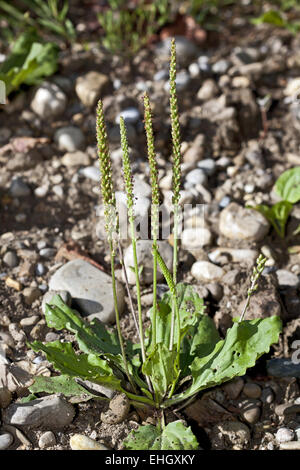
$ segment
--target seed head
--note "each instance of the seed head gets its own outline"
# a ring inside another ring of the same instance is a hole
[[[133,189],[134,191],[133,179],[130,162],[127,136],[125,123],[123,117],[120,117],[120,124],[121,146],[122,150],[123,172],[126,193],[127,197],[127,204],[129,216],[133,216],[134,194]]]
[[[172,141],[173,153],[173,204],[178,205],[180,197],[181,169],[180,135],[180,130],[178,110],[176,87],[176,52],[175,39],[172,39],[171,44],[170,78],[170,104],[171,126]]]

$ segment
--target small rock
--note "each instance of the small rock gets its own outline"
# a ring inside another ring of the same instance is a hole
[[[267,234],[270,227],[269,223],[262,214],[254,210],[244,208],[236,203],[230,203],[221,213],[219,227],[221,234],[230,239],[238,240],[261,241]]]
[[[197,94],[197,98],[203,101],[207,101],[213,98],[218,95],[219,90],[217,85],[214,80],[210,79],[206,79],[199,90]]]
[[[64,399],[55,395],[51,395],[45,397],[33,400],[27,403],[12,403],[3,413],[3,420],[5,423],[17,426],[35,428],[44,427],[56,429],[60,429],[70,424],[75,416],[75,411],[72,405],[71,405]]]
[[[19,264],[17,255],[12,251],[7,251],[3,257],[3,261],[8,267],[13,268],[17,266]]]
[[[31,191],[29,187],[22,179],[23,178],[16,177],[18,178],[14,178],[11,184],[10,188],[10,192],[11,196],[17,198],[21,198],[29,196],[31,193]]]
[[[292,442],[287,442],[280,444],[280,450],[300,450],[300,441],[290,441]]]
[[[77,304],[82,314],[90,319],[96,318],[105,323],[113,323],[115,320],[115,313],[112,289],[112,281],[110,276],[95,267],[86,261],[80,259],[76,259],[67,263],[56,271],[49,281],[49,290],[64,290],[69,292],[75,304]],[[124,288],[118,281],[116,285],[119,313],[121,314],[124,309]]]
[[[39,441],[39,445],[40,449],[44,449],[56,445],[56,438],[53,432],[52,431],[48,431],[44,433],[43,433],[40,438]]]
[[[214,300],[218,302],[222,299],[223,295],[223,288],[220,284],[216,283],[210,283],[206,285],[206,287]]]
[[[230,66],[231,65],[229,61],[224,59],[222,59],[213,64],[212,69],[213,72],[221,75],[226,74]]]
[[[177,61],[178,65],[183,66],[188,65],[199,55],[199,51],[195,43],[191,41],[184,36],[176,35],[175,38],[176,43]],[[167,37],[157,44],[155,48],[155,53],[160,61],[164,61],[169,62],[170,56],[171,38]]]
[[[101,175],[100,170],[98,167],[93,166],[89,166],[84,168],[79,171],[79,174],[98,183],[100,182]]]
[[[71,152],[67,152],[62,158],[62,162],[66,167],[71,168],[77,166],[88,166],[91,162],[89,155],[88,155],[84,152],[77,150],[79,151]]]
[[[262,392],[260,386],[254,383],[246,383],[243,389],[243,392],[247,397],[251,398],[256,399],[260,398]]]
[[[187,228],[183,231],[181,235],[181,239],[182,247],[190,251],[194,250],[198,248],[202,248],[204,246],[212,244],[212,234],[207,228],[199,227],[197,228]]]
[[[39,316],[37,315],[31,315],[33,316],[26,317],[22,319],[21,318],[20,324],[21,326],[26,327],[35,325],[39,320]]]
[[[240,394],[244,386],[244,381],[241,377],[237,377],[235,378],[229,382],[228,382],[222,387],[229,399],[237,399]]]
[[[4,450],[8,449],[13,442],[13,440],[14,440],[12,435],[8,433],[4,433],[0,435],[0,450]]]
[[[54,295],[60,295],[60,296],[64,302],[65,303],[69,306],[71,306],[72,299],[69,293],[65,290],[50,290],[44,294],[42,302],[42,310],[45,315],[45,308],[47,303],[50,303]]]
[[[137,254],[138,262],[139,266],[143,266],[143,269],[140,275],[140,284],[148,284],[152,283],[153,279],[153,274],[152,265],[153,261],[152,254],[152,240],[138,240],[137,245]],[[169,270],[172,270],[172,266],[173,250],[169,243],[165,241],[158,241],[158,248],[161,255]],[[135,273],[129,268],[134,265],[134,263],[132,245],[131,245],[125,250],[124,257],[124,262],[127,272],[128,280],[130,284],[135,284]],[[163,279],[163,275],[159,268],[156,276],[158,281]]]
[[[260,417],[261,412],[260,408],[257,404],[256,400],[245,400],[243,404],[243,408],[241,412],[241,415],[245,421],[246,421],[250,424],[254,424],[257,423]]]
[[[249,448],[250,438],[250,433],[249,429],[246,424],[236,421],[225,421],[227,422],[222,422],[215,425],[212,430],[211,436],[212,450],[240,450]]]
[[[85,139],[83,134],[81,130],[77,127],[72,126],[69,126],[58,129],[55,133],[54,140],[58,146],[59,150],[69,152],[74,152],[79,149],[84,145]]]
[[[39,252],[40,256],[47,259],[51,259],[55,256],[56,252],[56,249],[52,248],[42,248]]]
[[[197,165],[197,167],[204,171],[208,176],[212,176],[215,172],[216,168],[216,164],[214,160],[210,158],[206,159],[204,159],[200,161]]]
[[[108,86],[109,80],[108,76],[103,74],[96,71],[91,71],[86,74],[77,78],[76,81],[75,88],[77,95],[85,107],[94,107],[97,101],[104,92]]]
[[[223,282],[223,283],[228,285],[230,286],[234,285],[239,281],[241,273],[240,274],[240,270],[236,269],[234,269],[229,271],[223,276],[222,280]]]
[[[78,434],[74,434],[70,439],[70,446],[72,450],[110,450],[109,448],[102,444],[84,435]]]
[[[202,169],[198,168],[197,168],[186,174],[186,180],[188,187],[196,186],[197,184],[204,185],[207,183],[207,177],[205,173]]]
[[[42,295],[41,291],[36,287],[26,287],[22,292],[24,299],[25,303],[30,306],[36,300]]]
[[[54,83],[45,82],[38,87],[30,104],[31,108],[37,115],[43,119],[51,119],[63,113],[66,107],[67,102],[67,98],[64,92]]]
[[[12,398],[12,395],[10,391],[5,387],[0,387],[0,408],[2,408],[3,409],[8,407],[11,402]]]
[[[300,364],[293,363],[292,360],[283,358],[275,358],[268,361],[267,362],[267,371],[269,376],[280,377],[300,377]]]
[[[294,431],[288,428],[284,427],[278,429],[275,436],[276,440],[279,444],[286,442],[293,441],[294,437]]]
[[[300,281],[297,275],[294,274],[287,270],[281,269],[280,269],[276,271],[276,275],[278,280],[278,283],[281,288],[287,288],[291,287],[296,288],[300,285]]]
[[[300,404],[289,403],[285,403],[283,404],[277,405],[275,408],[275,413],[279,416],[291,416],[300,413]]]
[[[137,176],[134,180],[134,193],[135,197],[150,197],[151,195],[151,186],[145,181],[138,177]]]
[[[217,281],[221,279],[225,273],[223,269],[209,262],[205,261],[197,261],[197,262],[193,264],[191,269],[191,273],[194,277],[196,279],[203,282],[207,282],[208,283],[213,281]]]
[[[118,125],[120,122],[120,117],[123,117],[125,123],[136,124],[140,119],[140,113],[138,109],[133,107],[129,107],[121,111],[117,116],[115,120],[115,121]]]
[[[125,394],[117,394],[110,400],[109,410],[101,414],[101,420],[108,424],[116,424],[120,423],[125,420],[129,412],[130,406],[130,402]]]
[[[262,390],[261,399],[263,403],[271,404],[274,400],[274,395],[272,389],[269,387],[267,387]]]

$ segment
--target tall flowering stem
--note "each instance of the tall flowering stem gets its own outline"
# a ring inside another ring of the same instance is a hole
[[[243,321],[245,315],[249,307],[251,297],[257,289],[258,287],[258,281],[264,270],[267,259],[261,254],[260,254],[256,261],[256,265],[253,269],[253,272],[250,280],[251,282],[250,288],[248,289],[247,296],[247,300],[244,307],[240,317],[239,322]]]
[[[123,339],[120,326],[120,319],[117,298],[115,272],[115,240],[118,235],[118,218],[116,210],[116,200],[113,185],[112,172],[112,168],[108,144],[108,140],[104,118],[103,105],[100,100],[97,107],[96,124],[97,147],[101,176],[101,189],[104,207],[105,227],[109,244],[111,263],[112,286],[117,329],[120,346],[125,370],[128,379],[134,391],[136,391],[134,383],[130,375],[128,367]]]
[[[150,175],[152,191],[151,218],[151,228],[153,244],[153,310],[152,333],[152,345],[156,345],[156,328],[157,306],[157,246],[159,223],[159,197],[158,174],[155,152],[151,108],[149,98],[146,93],[144,96],[144,119],[147,142],[148,157],[150,169]]]
[[[127,201],[128,217],[130,226],[134,263],[134,267],[136,282],[138,312],[139,334],[143,362],[147,361],[146,360],[142,317],[141,294],[139,276],[139,272],[137,254],[137,244],[134,221],[134,199],[133,178],[131,170],[127,137],[124,119],[120,116],[120,128],[121,142],[123,165],[123,172]],[[150,390],[152,389],[149,377],[145,376]]]
[[[181,162],[180,139],[180,131],[176,85],[176,52],[175,39],[172,39],[171,44],[170,76],[170,105],[171,125],[173,160],[173,180],[172,182],[173,196],[172,200],[174,212],[173,246],[173,281],[176,286],[177,283],[178,246],[178,231],[179,205],[180,195],[181,173]],[[173,345],[175,318],[175,307],[173,306],[171,326],[170,343],[169,349],[172,350]]]

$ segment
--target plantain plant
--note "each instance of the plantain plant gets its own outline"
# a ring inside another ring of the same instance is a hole
[[[98,150],[101,173],[101,187],[104,207],[105,225],[111,258],[111,273],[116,316],[116,331],[108,328],[97,319],[89,323],[81,318],[78,312],[66,305],[59,295],[54,296],[50,303],[46,305],[46,320],[49,327],[59,330],[66,329],[75,335],[79,350],[75,351],[71,343],[56,341],[44,344],[38,340],[30,344],[35,351],[42,351],[61,375],[53,377],[37,377],[30,389],[31,393],[48,392],[59,392],[69,396],[86,394],[95,399],[99,398],[85,388],[83,381],[88,381],[108,387],[127,396],[134,407],[156,411],[157,425],[140,426],[137,431],[132,431],[123,443],[126,449],[146,450],[198,449],[198,443],[191,430],[178,419],[165,424],[164,411],[168,408],[182,408],[202,390],[216,386],[235,377],[244,375],[248,367],[254,366],[257,359],[269,350],[271,345],[277,341],[281,330],[281,320],[275,316],[263,319],[244,320],[251,296],[254,292],[265,261],[260,257],[254,270],[248,295],[248,301],[240,319],[235,321],[223,340],[220,336],[213,321],[205,312],[204,303],[192,286],[177,282],[177,232],[181,174],[180,169],[180,136],[175,81],[176,77],[176,58],[175,43],[173,39],[171,51],[170,82],[170,101],[173,150],[173,198],[175,223],[173,275],[168,269],[159,251],[158,236],[158,213],[159,197],[158,176],[152,124],[151,108],[148,96],[144,97],[145,124],[152,191],[152,209],[151,217],[153,248],[153,306],[150,312],[151,325],[146,331],[143,325],[139,276],[140,272],[136,247],[137,240],[134,223],[134,189],[124,120],[120,120],[121,143],[123,154],[123,169],[132,241],[134,264],[133,269],[136,278],[137,310],[136,314],[131,292],[127,283],[130,309],[140,342],[136,344],[122,338],[116,296],[114,266],[116,253],[123,260],[113,184],[112,170],[102,106],[100,101],[97,110],[97,130]],[[162,272],[170,289],[158,301],[156,285],[158,267]],[[126,270],[123,262],[124,275],[127,280]]]

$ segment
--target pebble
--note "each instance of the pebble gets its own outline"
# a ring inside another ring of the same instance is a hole
[[[40,449],[43,449],[51,447],[55,445],[56,445],[56,438],[53,432],[51,431],[47,431],[40,436],[39,441],[39,445]]]
[[[260,241],[267,235],[270,225],[263,215],[254,210],[244,208],[236,203],[232,202],[221,212],[219,226],[220,233],[230,239],[237,240]]]
[[[129,400],[125,394],[117,394],[110,400],[109,409],[105,412],[101,413],[101,421],[108,424],[116,424],[120,423],[126,419],[128,415],[130,408],[130,404]]]
[[[39,252],[40,256],[47,259],[51,259],[55,256],[56,252],[56,249],[52,248],[50,248],[44,247],[46,248],[42,248]]]
[[[217,85],[215,81],[211,79],[206,79],[197,93],[197,98],[203,101],[207,101],[213,98],[218,95],[219,90]]]
[[[212,244],[212,235],[210,231],[206,228],[199,227],[197,228],[188,228],[183,231],[181,235],[181,239],[182,247],[190,251],[208,245]]]
[[[212,69],[213,73],[219,74],[221,75],[226,74],[230,66],[231,65],[229,61],[224,59],[222,59],[213,64]]]
[[[289,403],[286,403],[278,405],[275,408],[275,413],[279,416],[289,416],[294,415],[300,413],[300,404]]]
[[[53,193],[61,199],[63,198],[64,194],[63,188],[59,185],[54,185],[52,188]]]
[[[254,383],[246,383],[243,389],[243,393],[248,397],[251,398],[256,399],[260,398],[262,391],[260,386]]]
[[[98,183],[100,182],[101,176],[100,169],[97,167],[93,166],[89,166],[79,170],[79,174]]]
[[[64,92],[54,83],[45,82],[38,87],[34,95],[30,105],[32,110],[40,117],[45,120],[54,118],[61,114],[65,111],[67,103],[67,98]]]
[[[8,433],[2,433],[4,434],[0,434],[0,450],[5,450],[9,448],[13,442],[13,440],[14,440],[12,435]]]
[[[208,290],[213,299],[218,302],[222,299],[223,295],[223,288],[220,284],[216,283],[210,283],[206,285],[206,287]]]
[[[45,266],[41,263],[37,263],[35,271],[37,276],[43,276],[45,274],[46,270]]]
[[[74,434],[70,439],[70,446],[72,450],[109,450],[109,448],[99,442],[96,441],[84,435],[80,434]]]
[[[90,71],[84,75],[80,76],[76,79],[75,88],[76,93],[78,97],[84,106],[91,107],[95,106],[98,100],[104,92],[108,86],[109,80],[108,76],[101,73],[97,71]]]
[[[25,303],[30,306],[36,300],[42,295],[41,291],[36,287],[26,287],[22,292],[24,299]]]
[[[149,284],[153,282],[153,274],[152,265],[153,261],[152,252],[152,240],[138,240],[137,245],[137,255],[139,266],[143,266],[143,269],[140,275],[140,284]],[[173,249],[168,242],[164,241],[158,241],[158,248],[161,255],[169,270],[172,270]],[[134,265],[134,263],[132,245],[131,245],[124,251],[124,263],[126,268],[128,279],[129,284],[135,284],[135,273],[129,268]],[[159,268],[157,274],[157,280],[159,281],[163,279],[163,275]]]
[[[12,403],[3,413],[3,421],[7,424],[23,427],[37,428],[42,427],[57,429],[63,428],[71,423],[75,415],[75,411],[72,405],[70,404],[63,398],[55,395],[50,395],[45,397],[33,400],[27,403]]]
[[[250,442],[250,431],[247,425],[238,421],[225,421],[215,425],[212,430],[211,434],[212,448],[214,450],[226,450],[231,449],[240,450],[244,449],[248,447]]]
[[[235,378],[229,382],[228,382],[222,387],[229,399],[237,399],[241,392],[244,386],[244,381],[241,377],[237,377]]]
[[[63,290],[50,290],[44,294],[42,302],[42,310],[45,315],[45,308],[47,303],[50,303],[54,295],[60,295],[60,296],[64,302],[65,303],[69,306],[71,306],[71,303],[72,299],[70,295],[67,291]]]
[[[22,284],[20,282],[13,279],[9,277],[7,277],[5,281],[5,284],[9,287],[13,288],[14,290],[21,291],[22,289]]]
[[[258,250],[244,249],[239,249],[220,247],[208,253],[209,260],[215,263],[221,263],[223,259],[229,260],[234,263],[243,263],[254,264],[259,254]]]
[[[34,192],[35,196],[39,197],[40,198],[45,197],[47,195],[49,188],[48,184],[47,184],[40,186],[36,188],[35,188]]]
[[[176,84],[176,89],[180,92],[184,91],[188,86],[190,82],[191,78],[189,74],[186,70],[183,70],[179,72],[178,71],[175,82]],[[170,86],[169,80],[168,82],[166,82],[164,86],[164,90],[167,92],[169,92]]]
[[[189,187],[195,186],[199,184],[204,185],[207,183],[207,177],[205,171],[199,168],[197,168],[187,173],[185,180]]]
[[[169,72],[166,70],[163,69],[156,72],[153,77],[154,81],[158,81],[167,80],[169,76]]]
[[[222,209],[226,208],[230,203],[231,202],[231,198],[229,196],[225,196],[220,200],[219,205],[219,207]]]
[[[136,177],[134,180],[134,196],[137,197],[150,197],[151,195],[151,186],[145,181],[140,178]]]
[[[294,431],[288,428],[284,427],[278,429],[275,436],[276,440],[279,444],[286,442],[293,441],[294,437]]]
[[[140,113],[138,109],[134,107],[130,107],[121,111],[117,116],[115,120],[115,121],[118,125],[120,122],[120,117],[123,117],[125,123],[136,124],[140,119]]]
[[[292,442],[288,442],[282,443],[280,445],[280,450],[300,450],[300,441],[290,441]]]
[[[203,171],[209,176],[211,176],[215,173],[216,169],[216,164],[214,160],[209,158],[210,159],[204,159],[199,162],[198,161],[197,167],[201,169]]]
[[[256,400],[248,400],[244,402],[242,412],[241,410],[241,415],[245,421],[250,424],[254,424],[258,422],[260,417],[261,412],[260,407],[256,405]]]
[[[17,266],[18,266],[19,263],[17,255],[12,251],[7,251],[3,257],[3,261],[8,267],[13,268]]]
[[[274,395],[272,389],[269,387],[267,387],[262,390],[261,399],[263,403],[271,404],[274,400]]]
[[[39,316],[37,315],[31,315],[33,316],[26,317],[20,320],[20,325],[24,327],[32,326],[36,324],[39,320]]]
[[[281,269],[280,269],[276,271],[277,280],[278,280],[279,287],[284,288],[298,288],[300,284],[300,281],[298,276],[294,274],[287,270]]]
[[[65,153],[61,160],[63,164],[64,165],[69,168],[71,168],[77,166],[87,166],[89,165],[91,161],[89,155],[79,150],[78,151]]]
[[[190,64],[188,68],[189,73],[192,78],[195,78],[199,76],[200,70],[199,64],[196,62],[194,62]]]
[[[2,408],[3,409],[8,407],[12,400],[12,395],[10,391],[5,387],[0,386],[0,408]]]
[[[267,362],[267,372],[269,376],[280,377],[300,377],[300,364],[293,363],[293,361],[289,359],[281,358],[275,358],[268,361]]]
[[[28,185],[19,177],[13,179],[9,190],[12,197],[17,198],[21,198],[29,196],[31,193],[31,191]]]
[[[197,261],[192,265],[191,272],[192,276],[196,279],[203,282],[207,282],[208,283],[213,281],[217,281],[221,279],[225,273],[223,269],[207,261]]]
[[[82,132],[78,127],[72,126],[68,126],[60,128],[55,132],[54,136],[54,140],[57,145],[59,150],[69,152],[74,152],[80,149],[84,144],[85,140],[84,136]]]
[[[76,259],[67,263],[56,271],[49,281],[49,290],[65,290],[69,293],[84,316],[86,316],[90,319],[96,318],[105,323],[113,323],[115,320],[115,313],[112,289],[112,281],[111,277],[86,261],[80,259]],[[119,314],[123,312],[125,303],[124,296],[125,295],[123,287],[118,281],[116,284]]]

